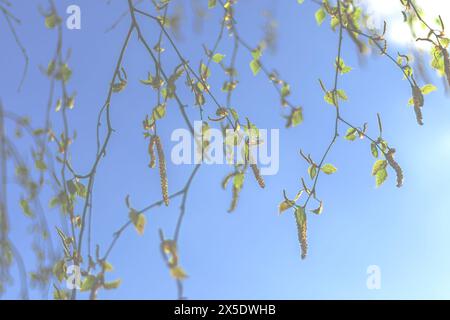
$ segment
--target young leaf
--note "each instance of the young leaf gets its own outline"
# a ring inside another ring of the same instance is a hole
[[[430,93],[438,89],[433,85],[431,84],[427,84],[425,85],[420,89],[422,93],[423,94],[425,95]]]
[[[138,234],[141,235],[143,235],[145,229],[146,221],[146,217],[142,213],[138,213],[133,209],[132,208],[129,214],[130,219],[134,225]]]
[[[250,62],[250,67],[252,71],[254,76],[256,76],[259,72],[261,68],[261,67],[259,62],[260,61],[255,59]]]
[[[286,210],[292,207],[294,203],[292,202],[294,201],[289,201],[285,200],[281,202],[278,207],[279,214],[280,214]]]
[[[384,183],[388,176],[386,168],[383,168],[378,171],[377,172],[375,176],[376,180],[376,187],[378,187],[383,183]]]
[[[317,173],[317,169],[316,165],[313,164],[308,167],[308,173],[311,179],[314,179]]]
[[[208,0],[208,9],[214,8],[216,5],[217,0]]]
[[[91,290],[95,283],[96,277],[92,275],[88,275],[83,281],[81,285],[81,289],[79,289],[83,292]]]
[[[218,53],[217,53],[213,55],[212,59],[215,63],[219,63],[224,59],[225,55]]]
[[[311,211],[312,212],[318,215],[322,213],[323,209],[323,203],[324,202],[320,201],[319,207]]]
[[[326,17],[326,13],[322,7],[315,12],[315,17],[316,21],[319,26],[322,24]]]
[[[349,129],[348,127],[345,137],[345,139],[350,141],[354,141],[356,139],[357,135],[357,130],[354,128],[350,127]]]
[[[387,164],[387,162],[386,160],[382,160],[380,159],[375,162],[372,169],[372,175],[376,175],[378,171],[383,169],[386,168]]]
[[[115,289],[119,287],[121,283],[121,279],[119,279],[109,282],[105,282],[103,286],[106,290],[108,290]]]
[[[183,269],[179,266],[175,266],[175,267],[170,268],[170,272],[172,276],[173,277],[178,280],[183,280],[187,278],[188,276]]]
[[[371,145],[371,151],[372,155],[376,158],[378,158],[379,152],[378,154],[378,149],[375,143],[372,142]]]
[[[288,128],[297,126],[303,122],[303,110],[300,106],[299,108],[293,108],[290,115],[286,117],[287,119],[286,127]]]
[[[335,173],[337,170],[338,169],[331,164],[325,164],[325,165],[321,167],[321,169],[324,173],[329,175]]]

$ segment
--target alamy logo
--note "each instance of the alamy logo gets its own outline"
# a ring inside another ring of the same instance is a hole
[[[193,140],[190,131],[183,128],[177,129],[172,132],[171,141],[177,142],[171,152],[171,160],[175,165],[188,164],[197,164],[201,163],[210,165],[215,164],[259,164],[262,175],[273,175],[277,174],[279,167],[279,129],[266,129],[246,128],[226,129],[225,132],[214,128],[210,128],[207,124],[200,121],[195,121],[194,126],[195,136]]]
[[[67,7],[66,12],[69,15],[66,20],[66,27],[70,30],[80,30],[81,28],[81,10],[79,6],[77,5],[71,5]]]
[[[66,272],[67,278],[66,283],[67,289],[71,290],[75,289],[79,290],[81,287],[81,271],[79,266],[73,265],[69,265]]]

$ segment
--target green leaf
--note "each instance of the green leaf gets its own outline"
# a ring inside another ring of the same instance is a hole
[[[88,275],[83,281],[81,285],[81,286],[80,290],[83,292],[88,291],[92,289],[95,283],[96,277],[92,275]]]
[[[208,79],[211,75],[211,70],[203,63],[201,63],[200,70],[202,79],[204,80]]]
[[[328,91],[327,91],[324,96],[324,100],[329,104],[331,105],[335,105],[335,102],[334,101],[332,92]]]
[[[225,55],[218,53],[217,53],[213,55],[212,59],[215,63],[219,63],[224,59]]]
[[[132,222],[134,225],[136,230],[139,235],[143,235],[145,228],[146,222],[146,218],[144,214],[136,212],[134,209],[131,209],[130,213],[129,211],[129,217]]]
[[[303,118],[302,109],[300,108],[296,109],[292,112],[292,126],[294,127],[303,122]]]
[[[335,66],[338,71],[339,69],[340,74],[345,74],[351,71],[353,69],[350,67],[345,65],[345,64],[342,58],[339,59],[339,64],[338,62],[338,58],[336,58]]]
[[[299,4],[303,4],[304,2],[304,0],[297,0],[298,5]]]
[[[425,85],[420,89],[423,95],[424,93],[425,95],[437,90],[436,86],[435,86],[431,84],[427,84]]]
[[[320,201],[319,207],[311,211],[312,212],[318,215],[322,213],[323,209],[323,203],[324,202]]]
[[[378,158],[379,152],[378,154],[378,149],[375,143],[371,143],[371,151],[372,155],[376,158]]]
[[[350,127],[349,129],[348,127],[345,137],[345,139],[350,141],[354,141],[356,139],[357,135],[357,130],[354,128]]]
[[[184,269],[179,266],[175,266],[171,268],[170,267],[170,272],[172,276],[173,277],[178,280],[183,280],[187,278],[188,276],[184,270]]]
[[[237,111],[233,108],[229,108],[231,114],[234,120],[237,121],[239,120],[239,117]]]
[[[346,101],[348,100],[348,98],[345,91],[341,89],[339,89],[335,92],[337,92],[337,96],[343,100]]]
[[[374,177],[377,173],[379,171],[386,168],[387,164],[387,162],[386,160],[382,160],[380,159],[375,162],[372,169],[372,175],[374,175]]]
[[[48,65],[47,70],[46,72],[47,76],[51,76],[55,70],[56,66],[56,64],[54,60],[51,60]]]
[[[336,28],[339,24],[339,18],[334,16],[331,18],[330,25],[333,30],[335,30]]]
[[[259,62],[259,60],[255,60],[255,59],[250,62],[250,67],[252,71],[254,76],[256,76],[259,72],[261,68],[261,67]]]
[[[121,279],[119,279],[109,282],[105,282],[103,286],[107,290],[115,289],[119,287],[121,283]]]
[[[102,265],[103,265],[103,268],[105,272],[109,272],[113,270],[113,268],[112,264],[106,261],[104,261]]]
[[[20,200],[20,205],[25,215],[29,217],[33,217],[34,215],[29,205],[29,202],[27,200],[23,199]]]
[[[383,169],[378,170],[375,176],[376,180],[376,187],[378,187],[383,183],[384,183],[388,176],[386,168],[381,168]]]
[[[279,214],[280,214],[286,210],[290,208],[294,205],[294,203],[293,201],[289,201],[285,200],[281,202],[278,207]]]
[[[288,83],[284,83],[281,89],[281,95],[282,99],[283,99],[290,95],[290,85]]]
[[[120,92],[126,87],[127,83],[126,81],[120,81],[120,82],[112,84],[111,88],[114,93],[118,93]]]
[[[315,17],[316,21],[319,26],[322,24],[326,17],[326,13],[322,7],[315,12]]]
[[[208,0],[208,9],[214,8],[216,6],[217,0]]]
[[[317,173],[317,169],[316,165],[313,164],[308,167],[308,173],[311,179],[314,179]]]
[[[68,180],[66,183],[67,189],[70,194],[72,194],[72,195],[76,193],[77,189],[75,182],[72,180]]]
[[[56,290],[56,288],[53,292],[53,299],[56,300],[68,300],[69,298],[69,293],[67,291],[63,290]]]
[[[261,48],[259,47],[257,47],[257,48],[251,51],[251,54],[254,60],[259,60],[261,58],[262,54]]]
[[[331,164],[326,164],[322,166],[321,169],[324,173],[329,175],[335,173],[337,170],[338,169]]]
[[[60,283],[65,277],[66,269],[65,262],[63,259],[58,261],[57,261],[53,267],[52,271],[55,276],[58,280]]]
[[[303,111],[301,107],[297,108],[293,108],[290,115],[286,117],[287,119],[286,127],[294,127],[302,123],[303,121]]]
[[[164,117],[166,113],[166,104],[164,103],[157,105],[153,110],[152,116],[154,120],[158,120]]]
[[[53,28],[61,23],[61,18],[54,13],[51,14],[46,16],[45,19],[45,26],[49,29],[53,29]]]
[[[47,169],[47,167],[45,163],[41,160],[37,159],[36,161],[35,159],[35,165],[36,169],[43,171]]]
[[[72,71],[66,63],[65,63],[61,65],[59,70],[57,74],[56,73],[56,77],[58,80],[62,80],[64,83],[66,82],[71,78],[72,72]]]

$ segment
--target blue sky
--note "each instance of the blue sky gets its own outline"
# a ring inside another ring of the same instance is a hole
[[[276,53],[264,52],[263,63],[271,69],[275,67],[292,88],[291,101],[303,107],[305,122],[297,128],[285,130],[279,98],[269,82],[262,74],[254,77],[248,65],[252,56],[242,48],[238,57],[239,83],[231,103],[242,116],[247,116],[260,128],[280,128],[280,167],[277,175],[266,177],[266,188],[262,191],[252,177],[247,177],[236,212],[227,214],[231,193],[220,188],[220,181],[231,169],[226,166],[202,166],[191,187],[179,245],[181,264],[190,276],[185,282],[185,296],[194,299],[383,299],[450,298],[450,207],[449,192],[450,130],[449,126],[450,108],[441,79],[430,75],[439,90],[426,97],[423,128],[416,124],[413,110],[407,104],[411,89],[398,70],[385,57],[374,55],[359,63],[355,48],[348,38],[344,37],[343,58],[354,70],[340,78],[341,87],[346,90],[350,100],[341,106],[341,113],[346,120],[359,125],[369,121],[369,133],[376,137],[376,112],[382,114],[385,139],[397,149],[396,158],[405,172],[405,185],[400,189],[396,188],[393,173],[382,187],[376,188],[371,172],[373,160],[367,140],[351,142],[342,139],[346,128],[341,126],[341,136],[327,159],[339,169],[335,175],[320,177],[317,195],[325,201],[323,215],[308,217],[309,256],[302,262],[294,217],[289,211],[279,216],[277,210],[284,188],[291,196],[301,187],[300,178],[307,176],[305,163],[298,154],[300,147],[319,160],[333,134],[334,109],[325,103],[317,79],[321,79],[330,86],[333,80],[333,65],[337,50],[337,36],[327,25],[317,26],[313,15],[318,6],[307,1],[300,7],[296,1],[244,0],[236,6],[238,27],[243,38],[255,46],[262,36],[263,10],[269,11],[278,21],[278,43]],[[111,240],[112,233],[126,221],[128,213],[124,203],[125,195],[130,194],[133,206],[140,208],[160,199],[158,171],[148,169],[147,140],[143,140],[141,122],[155,105],[154,93],[139,83],[154,66],[134,35],[126,53],[124,66],[128,74],[129,84],[125,91],[113,96],[111,110],[114,132],[108,151],[99,168],[94,191],[93,241],[105,249]],[[75,108],[68,112],[72,128],[76,128],[78,137],[72,146],[73,166],[82,172],[87,171],[95,157],[96,116],[104,101],[117,56],[128,27],[128,17],[110,33],[104,32],[126,8],[126,1],[114,1],[108,6],[105,1],[61,0],[56,3],[61,14],[69,4],[79,5],[82,13],[82,29],[64,32],[65,46],[73,48],[70,63],[74,72],[68,88],[77,92]],[[159,253],[158,228],[171,235],[175,226],[180,199],[175,199],[168,208],[158,208],[148,212],[146,233],[141,237],[131,228],[124,233],[109,259],[115,268],[109,279],[122,278],[120,289],[100,292],[99,299],[163,299],[176,297],[176,287]],[[37,66],[47,64],[53,52],[56,33],[46,29],[37,8],[46,1],[14,1],[13,11],[24,21],[18,32],[30,56],[30,68],[21,94],[16,92],[23,61],[10,33],[0,32],[2,48],[0,96],[6,108],[20,114],[28,115],[37,123],[42,123],[49,85]],[[194,32],[190,1],[175,1],[172,7],[182,6],[188,15],[183,19],[179,47],[184,56],[195,65],[203,58],[202,42],[211,47],[219,30],[220,7],[209,11],[201,33]],[[12,237],[28,264],[32,266],[31,240],[27,235],[27,221],[17,207],[11,213]],[[173,130],[185,126],[173,101],[168,107],[168,115],[158,129],[168,155],[171,148],[170,135]],[[168,165],[170,192],[180,190],[193,167]],[[381,290],[368,290],[366,286],[368,265],[379,265],[381,272]],[[167,70],[172,70],[178,61],[167,43],[163,57]],[[189,119],[199,119],[190,94],[183,89],[181,97],[188,105]],[[142,19],[143,31],[154,45],[157,32],[156,26]],[[211,83],[213,88],[220,88],[224,77],[222,71],[213,65]],[[226,54],[225,62],[231,57],[231,38],[225,37],[217,51]],[[53,225],[59,223],[58,211],[48,209],[46,214]],[[20,191],[12,185],[10,191],[11,204],[20,197]],[[18,281],[4,297],[18,297]],[[208,100],[204,110],[212,116],[216,107]],[[225,104],[225,95],[218,89],[213,93]],[[392,46],[391,52],[408,49]],[[54,246],[61,248],[54,234]],[[141,7],[150,9],[149,1]]]

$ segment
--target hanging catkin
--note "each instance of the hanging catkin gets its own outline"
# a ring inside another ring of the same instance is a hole
[[[395,161],[394,156],[396,150],[393,148],[391,148],[385,155],[386,159],[390,165],[396,173],[397,181],[397,187],[401,187],[403,184],[403,178],[404,178],[402,169],[401,168],[397,162]]]
[[[424,98],[420,88],[416,85],[412,85],[412,91],[413,99],[414,109],[416,116],[417,123],[420,125],[423,125],[423,118],[422,114],[421,109],[423,106],[424,102]]]
[[[305,259],[307,255],[308,246],[307,241],[307,220],[306,215],[303,208],[297,208],[295,214],[296,221],[298,230],[298,238],[300,243],[301,249],[301,259]]]
[[[444,66],[444,70],[446,75],[447,81],[450,87],[450,59],[448,51],[444,48],[441,48],[442,54],[443,54]]]
[[[301,244],[301,249],[302,253],[301,254],[301,258],[304,259],[306,258],[308,248],[307,239],[307,228],[306,217],[303,221],[301,231],[300,237],[301,236],[300,240]]]
[[[168,182],[166,168],[166,164],[163,150],[160,138],[156,135],[155,136],[155,141],[158,157],[159,168],[160,174],[160,180],[163,199],[164,202],[167,207],[169,204],[168,186]]]
[[[152,136],[150,140],[148,148],[148,152],[150,156],[150,161],[149,166],[150,168],[154,168],[155,167],[156,159],[154,149],[156,141],[156,136]]]
[[[261,188],[263,188],[265,187],[265,183],[263,178],[262,177],[260,173],[260,171],[256,164],[252,164],[250,165],[254,176],[258,183]]]

